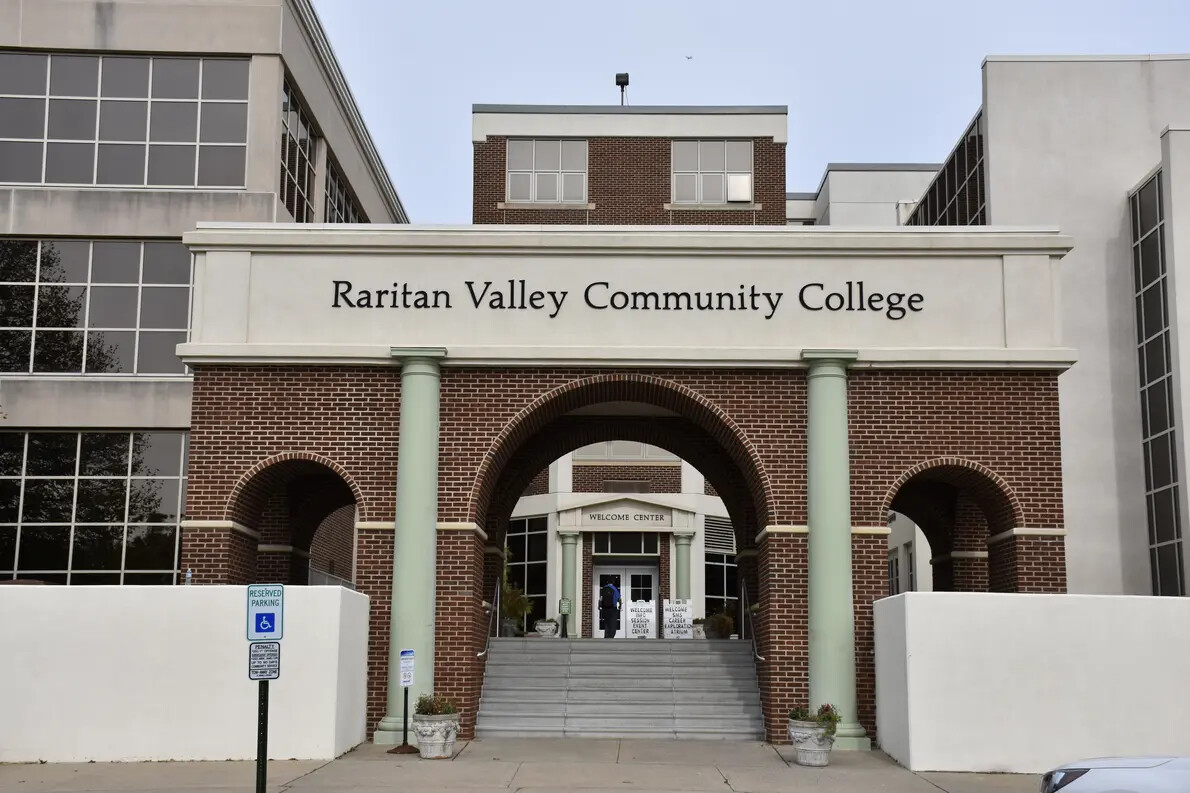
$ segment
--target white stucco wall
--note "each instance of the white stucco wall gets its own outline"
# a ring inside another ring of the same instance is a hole
[[[1184,122],[1190,102],[1190,57],[1139,56],[1091,59],[989,58],[983,70],[989,221],[997,226],[1021,223],[1055,225],[1077,242],[1060,267],[1063,304],[1062,334],[1065,342],[1079,351],[1079,362],[1060,377],[1065,523],[1071,529],[1067,538],[1068,584],[1071,592],[1148,594],[1150,590],[1141,436],[1127,193],[1161,161],[1161,131],[1171,123]]]
[[[826,199],[825,217],[831,227],[872,227],[889,228],[902,225],[898,213],[899,206],[905,202],[917,202],[932,181],[940,166],[922,166],[918,170],[910,166],[871,164],[828,167],[822,189]]]
[[[97,587],[0,586],[0,622],[5,632],[4,652],[0,652],[0,762],[51,762],[255,759],[258,684],[247,677],[245,586]],[[270,684],[270,759],[331,759],[364,741],[365,732],[368,597],[339,587],[287,587],[280,678]]]
[[[1065,762],[1099,756],[1142,754],[1190,755],[1190,679],[1184,669],[1190,654],[1190,600],[1182,598],[964,593],[909,593],[875,602],[877,730],[882,748],[901,764],[913,770],[1039,773]]]

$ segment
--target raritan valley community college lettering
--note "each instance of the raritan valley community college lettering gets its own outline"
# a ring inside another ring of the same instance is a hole
[[[386,288],[363,288],[347,280],[332,280],[331,308],[434,310],[453,309],[457,306],[481,310],[543,311],[553,319],[565,309],[571,290],[544,290],[531,288],[526,279],[510,279],[506,281],[465,281],[462,289],[422,289],[408,283],[395,282]],[[587,310],[648,311],[752,312],[771,320],[781,307],[787,292],[763,290],[756,285],[739,284],[735,289],[721,291],[651,290],[632,290],[603,280],[586,285],[577,302]],[[802,285],[795,292],[795,310],[818,311],[874,312],[893,321],[924,310],[924,295],[914,292],[882,291],[871,288],[860,280],[832,284],[813,282]]]

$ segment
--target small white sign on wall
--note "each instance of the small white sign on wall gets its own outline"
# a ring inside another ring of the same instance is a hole
[[[628,623],[627,638],[656,638],[656,606],[654,601],[633,601],[628,604]]]
[[[676,600],[665,599],[663,603],[663,639],[693,639],[693,603],[690,599]]]

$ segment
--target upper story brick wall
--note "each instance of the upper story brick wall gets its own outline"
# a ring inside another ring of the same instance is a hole
[[[506,201],[507,136],[489,136],[486,140],[474,143],[473,224],[709,225],[785,225],[785,145],[770,138],[753,138],[753,202],[761,209],[702,210],[698,209],[666,210],[663,205],[671,202],[671,139],[639,137],[588,137],[588,185],[587,204],[568,208],[499,209],[498,205]]]

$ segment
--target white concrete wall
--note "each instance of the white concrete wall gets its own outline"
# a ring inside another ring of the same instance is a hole
[[[1071,530],[1066,541],[1070,592],[1148,594],[1150,590],[1130,245],[1127,193],[1161,161],[1161,131],[1171,123],[1184,122],[1190,102],[1190,57],[1139,56],[1096,59],[989,58],[983,71],[989,220],[997,226],[1020,224],[1056,226],[1075,240],[1074,250],[1061,262],[1063,342],[1079,350],[1079,362],[1060,378],[1065,523]]]
[[[909,556],[913,555],[915,584],[912,591],[932,591],[932,579],[931,552],[929,544],[922,531],[907,517],[899,513],[893,512],[894,517],[891,523],[888,544],[889,552],[897,550],[899,560],[900,592],[910,591]]]
[[[4,625],[4,651],[0,653],[0,762],[49,762],[255,759],[258,684],[247,677],[246,587],[80,587],[0,586],[0,625]],[[287,587],[280,678],[270,684],[269,758],[330,759],[365,740],[368,597],[339,587]]]
[[[1190,600],[1182,598],[964,593],[909,593],[875,602],[877,729],[881,747],[901,764],[913,770],[1039,773],[1065,762],[1100,756],[1140,754],[1190,755],[1190,678],[1184,670],[1190,654]]]
[[[922,166],[919,170],[876,164],[866,168],[862,164],[828,171],[825,177],[829,226],[873,227],[893,227],[901,225],[898,212],[901,202],[917,202],[938,171],[938,166]]]

